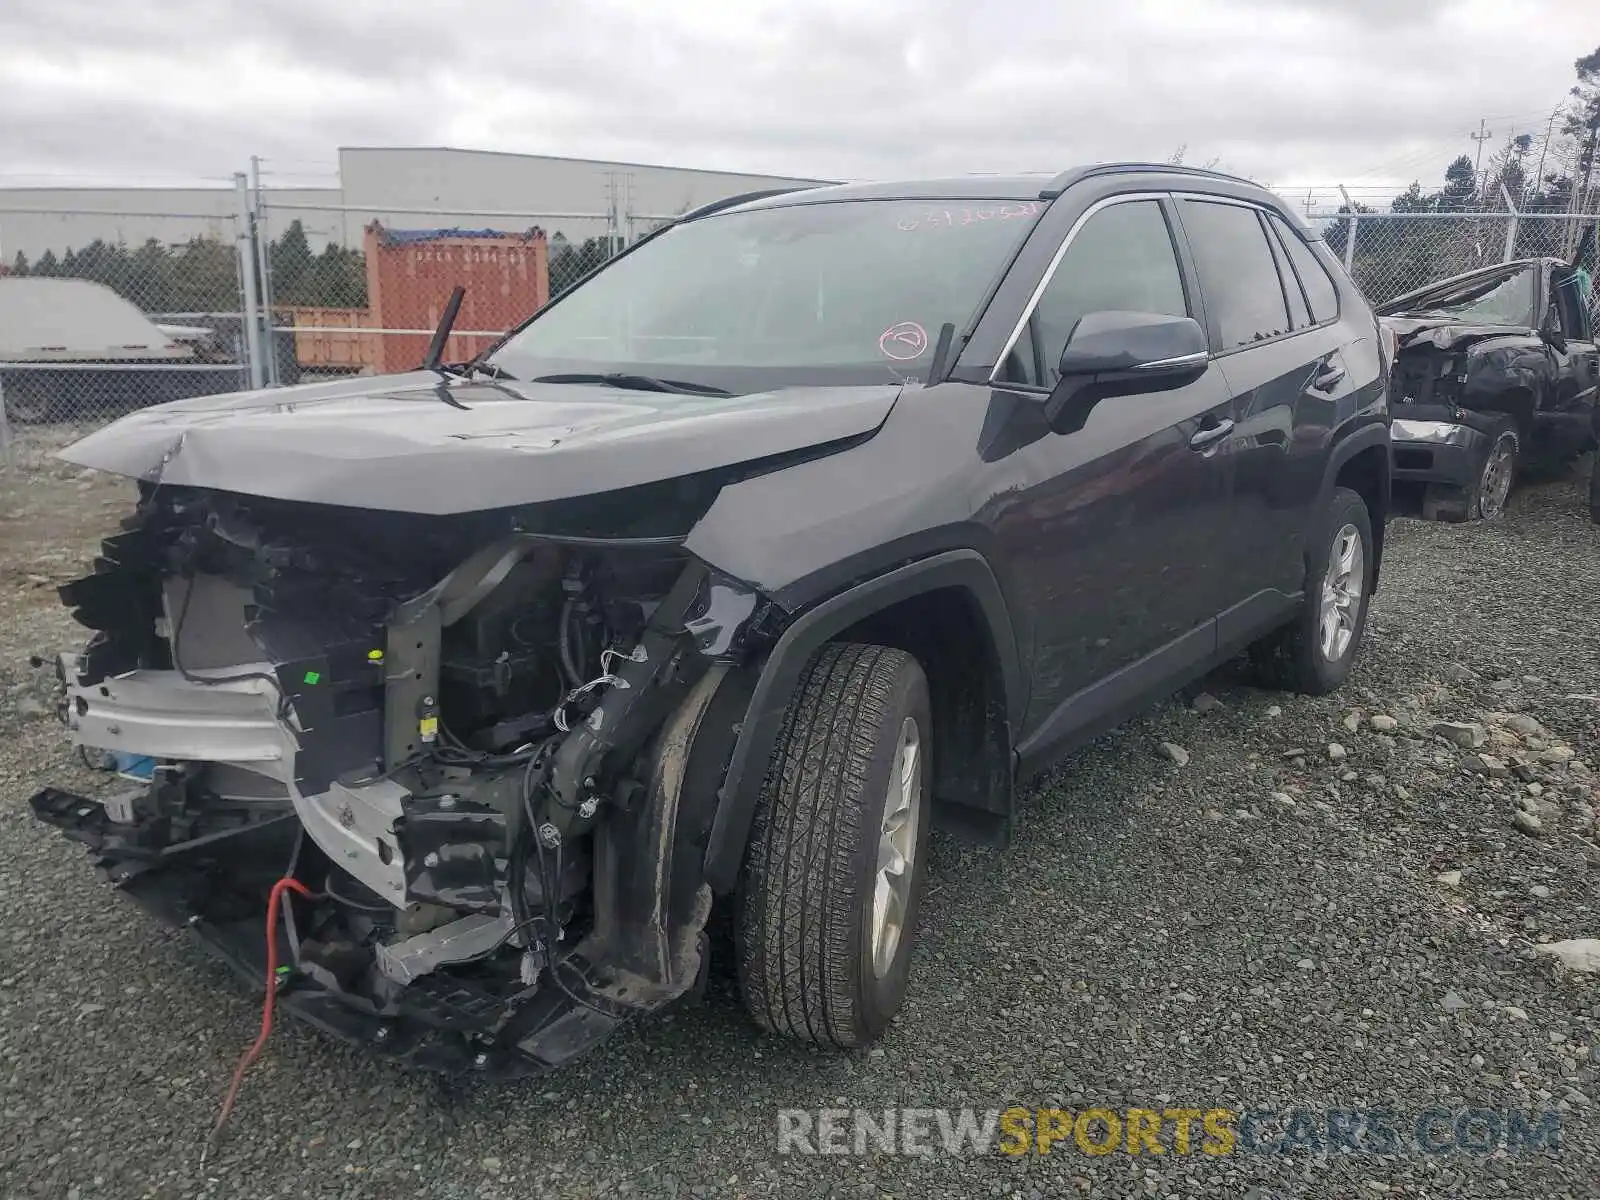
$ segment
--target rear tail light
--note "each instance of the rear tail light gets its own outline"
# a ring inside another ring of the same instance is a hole
[[[1379,329],[1379,341],[1384,372],[1386,376],[1392,369],[1397,356],[1398,346],[1397,336],[1393,330],[1380,324]]]

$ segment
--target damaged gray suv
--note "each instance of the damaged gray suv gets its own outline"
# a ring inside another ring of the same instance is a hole
[[[1013,824],[1017,782],[1224,660],[1247,651],[1274,685],[1326,693],[1350,672],[1378,571],[1390,489],[1386,362],[1375,318],[1322,244],[1273,196],[1246,182],[1183,168],[1122,165],[1042,177],[840,187],[735,198],[691,214],[618,256],[476,360],[398,375],[172,403],[127,417],[66,450],[69,461],[138,479],[139,505],[62,597],[93,636],[62,664],[65,718],[78,745],[114,751],[143,779],[101,802],[48,787],[32,799],[37,816],[82,843],[123,890],[200,939],[312,1025],[410,1066],[508,1076],[564,1064],[626,1021],[692,994],[705,976],[712,905],[727,900],[743,1001],[761,1026],[845,1049],[873,1040],[901,1005],[934,825],[999,840]]]

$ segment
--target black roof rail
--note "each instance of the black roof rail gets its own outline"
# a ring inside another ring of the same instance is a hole
[[[1039,193],[1039,199],[1055,199],[1074,183],[1089,177],[1113,174],[1159,173],[1221,180],[1253,186],[1261,186],[1245,178],[1211,170],[1167,163],[1115,162],[1069,168],[1053,178]]]
[[[812,190],[806,187],[783,187],[747,192],[713,201],[685,213],[675,219],[672,224],[695,220],[738,205],[789,193]]]

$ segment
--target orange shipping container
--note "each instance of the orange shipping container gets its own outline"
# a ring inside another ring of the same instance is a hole
[[[446,362],[467,360],[549,301],[548,251],[545,233],[536,227],[524,233],[456,230],[392,230],[375,221],[365,231],[365,253],[370,307],[365,327],[380,330],[435,328],[454,286],[464,286],[467,292],[453,327],[465,332],[451,336],[445,352]],[[425,357],[429,335],[381,334],[379,370],[389,373],[414,369]]]

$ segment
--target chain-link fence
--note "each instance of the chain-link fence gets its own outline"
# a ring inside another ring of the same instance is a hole
[[[0,246],[14,258],[0,262],[0,448],[52,427],[75,432],[162,400],[350,375],[406,371],[418,366],[454,286],[467,289],[445,360],[464,362],[613,255],[674,217],[609,211],[573,212],[383,209],[268,202],[239,175],[234,193],[217,193],[232,211],[116,214],[117,239],[96,237],[74,248],[64,229],[72,211],[8,209],[0,198]],[[1570,255],[1591,217],[1526,213],[1311,213],[1367,297],[1376,304],[1440,278],[1511,258]]]
[[[106,213],[14,208],[0,203],[0,240],[6,256],[0,263],[0,438],[8,453],[16,439],[42,426],[92,427],[130,411],[167,400],[238,390],[249,378],[236,220],[214,212],[117,212],[113,220],[124,236],[57,242],[59,229],[85,229],[111,219]]]
[[[1367,299],[1376,305],[1433,282],[1482,267],[1516,259],[1546,257],[1572,259],[1586,225],[1600,223],[1600,217],[1563,214],[1460,213],[1362,213],[1313,215],[1311,221],[1323,224],[1323,236],[1335,255],[1342,260]]]

